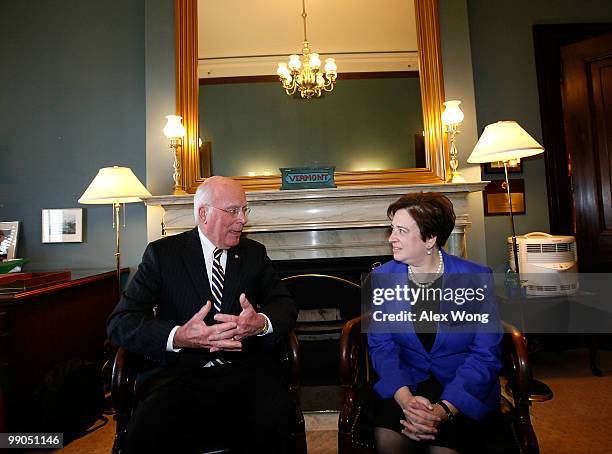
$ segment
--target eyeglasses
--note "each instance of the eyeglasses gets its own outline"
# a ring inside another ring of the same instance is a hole
[[[250,213],[251,209],[247,205],[239,207],[234,207],[227,209],[220,208],[212,205],[206,205],[229,214],[236,218],[242,213],[245,217]]]

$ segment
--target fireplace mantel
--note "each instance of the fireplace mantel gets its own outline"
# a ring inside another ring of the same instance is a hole
[[[422,184],[403,186],[358,187],[278,191],[255,191],[247,193],[247,200],[252,211],[244,231],[248,236],[266,245],[271,258],[277,260],[378,255],[391,254],[387,240],[389,221],[385,215],[388,205],[404,194],[411,192],[431,191],[444,193],[452,202],[457,216],[456,226],[446,247],[452,254],[465,255],[465,230],[470,224],[467,208],[467,196],[469,192],[482,191],[487,182],[466,183]],[[193,195],[179,196],[155,196],[144,199],[147,206],[162,206],[164,210],[164,234],[176,234],[192,228],[195,224],[193,213]]]

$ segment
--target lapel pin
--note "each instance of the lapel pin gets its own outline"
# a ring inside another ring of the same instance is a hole
[[[238,253],[237,255],[236,253],[234,256],[235,259],[238,259],[239,257]]]

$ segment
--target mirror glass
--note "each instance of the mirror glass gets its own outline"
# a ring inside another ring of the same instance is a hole
[[[212,152],[212,173],[222,175],[267,175],[278,173],[280,167],[308,167],[335,166],[336,171],[358,171],[416,167],[417,149],[421,155],[420,166],[425,167],[422,114],[418,77],[413,77],[340,80],[333,92],[316,99],[304,100],[287,96],[278,82],[258,82],[231,84],[200,85],[199,105],[200,135]]]
[[[448,172],[439,117],[443,98],[436,0],[378,0],[374,9],[370,0],[306,0],[306,30],[311,52],[336,59],[339,77],[333,91],[311,100],[297,99],[285,93],[275,73],[278,63],[287,62],[290,54],[300,54],[304,37],[301,0],[260,0],[249,2],[238,0],[176,0],[177,10],[177,112],[184,115],[187,136],[182,157],[186,189],[193,191],[208,173],[234,176],[248,189],[271,189],[280,187],[279,167],[335,166],[338,186],[443,182]],[[197,46],[197,68],[191,68],[191,56]],[[197,24],[192,23],[190,12],[197,14]],[[204,144],[197,148],[198,136]]]
[[[279,174],[279,167],[308,167],[335,166],[336,171],[362,171],[401,168],[425,167],[421,95],[416,61],[418,57],[413,3],[406,0],[383,0],[383,4],[373,12],[368,3],[352,0],[310,0],[305,3],[307,34],[312,52],[320,52],[322,62],[327,57],[335,57],[340,76],[332,92],[324,92],[320,98],[303,99],[296,94],[288,97],[275,74],[277,62],[286,62],[290,53],[300,54],[303,38],[302,2],[298,0],[285,1],[225,2],[198,0],[199,132],[207,147],[201,158],[210,156],[212,174],[253,176]],[[201,171],[205,172],[208,163],[201,159]]]

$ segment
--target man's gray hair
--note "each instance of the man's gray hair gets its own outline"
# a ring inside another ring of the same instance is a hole
[[[194,215],[196,226],[199,222],[199,208],[210,203],[210,188],[206,181],[200,185],[197,189],[194,195]]]

